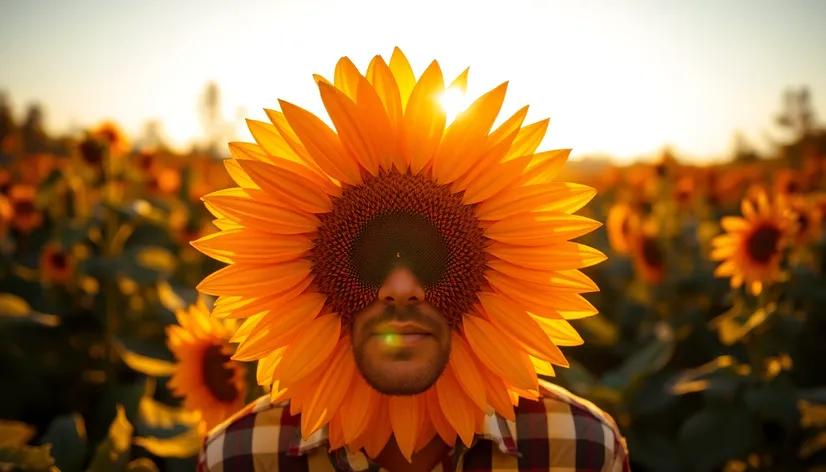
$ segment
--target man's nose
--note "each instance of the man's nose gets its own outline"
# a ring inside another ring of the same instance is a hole
[[[425,294],[423,288],[413,273],[407,267],[397,267],[389,273],[379,290],[378,295],[380,301],[385,304],[409,305],[417,304],[424,301]]]

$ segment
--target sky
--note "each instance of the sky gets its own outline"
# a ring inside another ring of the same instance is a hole
[[[263,108],[276,108],[279,97],[320,114],[324,110],[311,74],[332,78],[336,60],[348,55],[362,71],[377,53],[387,59],[396,45],[409,57],[417,76],[434,59],[438,60],[448,81],[470,66],[468,96],[473,97],[509,80],[503,119],[525,104],[530,105],[528,123],[550,117],[550,128],[541,149],[573,148],[572,158],[605,152],[620,161],[645,157],[670,144],[679,157],[699,161],[723,157],[731,150],[732,134],[738,130],[763,150],[768,136],[783,137],[772,118],[781,108],[783,90],[790,86],[809,85],[821,122],[826,119],[826,0],[559,1],[555,0],[415,0],[359,0],[181,1],[1,0],[0,5],[0,85],[19,114],[34,100],[44,105],[47,129],[60,132],[114,118],[129,134],[139,133],[147,120],[160,120],[171,143],[182,147],[204,136],[197,105],[208,81],[215,81],[221,88],[224,117],[236,124],[235,139],[252,142],[242,117],[266,120]]]

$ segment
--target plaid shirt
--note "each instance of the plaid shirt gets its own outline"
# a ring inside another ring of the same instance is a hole
[[[612,418],[593,404],[559,387],[540,380],[540,401],[519,400],[514,423],[498,415],[487,416],[483,434],[477,434],[469,449],[459,440],[452,451],[431,472],[483,472],[506,471],[555,472],[630,472],[626,444]],[[198,459],[198,472],[387,472],[370,461],[362,452],[352,454],[345,447],[329,452],[326,427],[305,440],[300,439],[300,415],[290,416],[288,403],[272,405],[268,396],[263,396],[214,429],[205,440]]]

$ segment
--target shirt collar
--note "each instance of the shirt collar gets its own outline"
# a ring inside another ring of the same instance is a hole
[[[474,446],[480,439],[489,440],[495,443],[503,453],[520,458],[521,454],[517,449],[514,437],[515,423],[506,419],[498,414],[486,415],[482,433],[475,436],[470,447]],[[300,431],[297,432],[290,445],[288,455],[303,455],[317,448],[328,444],[328,430],[329,426],[325,426],[306,439],[302,439]],[[458,438],[451,455],[458,457],[468,449]],[[354,456],[347,451],[348,457]]]

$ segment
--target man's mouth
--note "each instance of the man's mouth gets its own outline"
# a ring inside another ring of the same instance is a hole
[[[414,323],[404,322],[405,323],[394,322],[379,325],[372,335],[379,337],[385,345],[392,347],[411,347],[424,341],[433,336],[432,332],[424,326]]]

